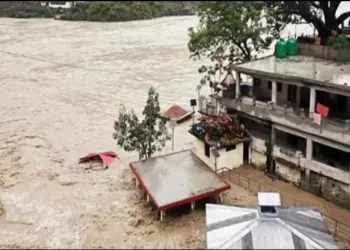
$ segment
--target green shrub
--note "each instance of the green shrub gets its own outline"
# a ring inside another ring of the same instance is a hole
[[[349,48],[350,50],[350,40],[347,36],[342,34],[337,37],[330,37],[328,40],[327,45],[332,47],[336,49],[341,48]]]
[[[10,17],[21,18],[53,18],[56,12],[53,10],[47,7],[42,6],[38,4],[34,5],[24,4],[22,5],[16,5],[11,7],[10,13]]]

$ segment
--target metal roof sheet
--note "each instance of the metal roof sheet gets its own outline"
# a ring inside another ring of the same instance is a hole
[[[278,214],[278,218],[261,218],[258,208],[249,208],[219,205],[207,204],[206,209],[207,239],[207,248],[210,249],[339,249],[322,218],[321,214],[313,208],[286,208],[276,207]]]

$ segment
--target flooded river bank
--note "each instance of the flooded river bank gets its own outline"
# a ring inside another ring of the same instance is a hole
[[[189,100],[198,96],[195,89],[200,77],[196,70],[203,63],[190,61],[187,46],[188,41],[187,28],[198,23],[197,17],[170,17],[145,21],[117,23],[66,22],[38,19],[25,20],[11,19],[1,19],[0,30],[0,52],[1,56],[0,79],[0,198],[4,211],[0,218],[0,247],[74,248],[91,247],[136,248],[200,248],[204,246],[205,228],[203,211],[197,211],[187,217],[162,223],[155,222],[142,197],[134,190],[128,163],[138,157],[132,153],[126,153],[116,147],[116,142],[112,139],[113,121],[117,116],[120,103],[139,112],[143,109],[149,87],[153,86],[160,95],[161,108],[165,109],[176,103],[189,109]],[[116,150],[121,159],[106,171],[84,172],[81,166],[77,165],[78,158],[91,151]],[[192,139],[187,132],[190,121],[175,129],[175,150],[192,148]],[[256,201],[245,191],[236,187],[233,192],[240,199]],[[170,152],[171,145],[170,141],[163,152]],[[202,93],[209,93],[209,88],[204,87]]]
[[[196,17],[174,17],[140,22],[110,23],[65,22],[35,19],[28,20],[2,19],[0,25],[1,63],[0,74],[1,102],[0,117],[0,175],[1,187],[0,196],[5,212],[0,218],[0,237],[4,245],[55,247],[113,246],[118,247],[151,247],[157,243],[169,247],[169,243],[159,242],[158,236],[148,237],[150,243],[136,241],[140,236],[134,224],[142,224],[137,205],[140,201],[130,180],[128,162],[137,158],[116,148],[116,142],[112,139],[113,121],[117,116],[120,103],[139,112],[143,109],[149,87],[153,85],[160,96],[162,109],[176,103],[189,108],[189,99],[197,96],[195,88],[199,80],[197,69],[200,64],[188,59],[187,42],[187,28],[197,23]],[[85,173],[77,163],[77,159],[89,151],[116,150],[122,160],[116,163],[107,171]],[[192,138],[187,135],[188,124],[177,128],[175,146],[177,150],[191,147]],[[166,151],[170,150],[172,143],[168,143]]]

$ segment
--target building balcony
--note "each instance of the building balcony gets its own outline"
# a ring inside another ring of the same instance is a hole
[[[243,97],[239,100],[220,97],[217,97],[222,105],[253,117],[268,121],[307,133],[319,136],[350,145],[350,125],[349,121],[342,121],[329,118],[323,120],[321,125],[315,124],[309,117],[309,113],[303,110],[294,111],[290,108],[277,106],[269,102],[256,101],[252,98],[247,97]]]
[[[346,184],[350,184],[350,173],[348,170],[347,172],[336,168],[334,168],[328,165],[315,160],[308,160],[299,152],[295,152],[289,151],[281,147],[275,146],[273,150],[273,156],[276,161],[284,163],[285,165],[292,166],[296,168],[304,169],[308,169],[314,172],[328,177]]]
[[[287,163],[287,165],[292,165],[295,167],[301,167],[301,163],[304,163],[305,158],[301,153],[297,152],[288,151],[281,147],[275,146],[273,150],[273,157],[274,157],[276,161],[282,161]]]

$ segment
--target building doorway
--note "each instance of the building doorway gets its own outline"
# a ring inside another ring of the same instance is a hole
[[[250,143],[248,142],[244,142],[243,145],[243,163],[245,164],[249,164],[249,158],[250,146],[249,148]]]

